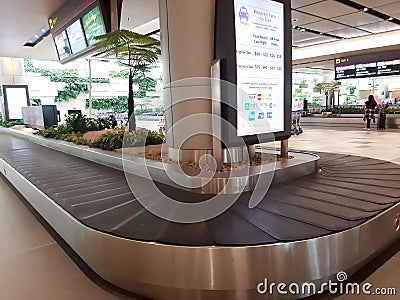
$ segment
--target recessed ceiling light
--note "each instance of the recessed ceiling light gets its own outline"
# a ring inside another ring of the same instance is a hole
[[[294,23],[298,21],[298,19],[297,18],[293,18],[292,21]]]
[[[34,38],[38,38],[38,35],[37,34],[33,35],[36,37]]]
[[[305,29],[301,29],[301,32],[305,32]]]
[[[389,17],[388,20],[388,21],[392,21],[393,19],[393,17]]]
[[[43,32],[47,31],[43,28],[43,29],[40,30]]]
[[[322,32],[318,33],[321,35],[324,33]]]
[[[365,12],[369,10],[370,9],[366,7],[362,10]]]
[[[293,25],[292,28],[295,29],[296,29],[297,26]]]

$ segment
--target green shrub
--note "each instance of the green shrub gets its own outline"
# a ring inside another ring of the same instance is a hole
[[[134,147],[143,146],[144,144],[141,139],[140,134],[139,134],[136,132],[126,132],[124,138],[125,136],[123,147]]]
[[[98,125],[99,130],[110,129],[115,129],[118,127],[118,123],[114,116],[112,115],[109,116],[105,118],[100,118],[96,119],[97,127]]]
[[[118,124],[114,116],[110,116],[106,118],[98,119],[89,119],[79,114],[67,116],[66,123],[56,127],[52,127],[38,132],[37,134],[47,138],[52,138],[69,142],[72,142],[79,145],[86,144],[83,139],[83,135],[88,131],[94,131],[108,129],[117,129]],[[100,137],[99,140],[89,144],[89,146],[111,151],[123,147],[136,147],[140,146],[162,144],[164,140],[164,136],[162,131],[157,132],[144,129],[137,132],[126,132],[124,128],[121,129],[107,132]]]
[[[57,134],[58,136],[58,131],[56,127],[51,127],[44,130],[38,132],[37,134],[46,138],[56,138]]]
[[[34,98],[30,98],[32,99],[29,99],[31,107],[32,106],[40,106],[41,104],[41,99]]]
[[[62,124],[56,127],[58,132],[58,134],[67,134],[71,133],[71,129],[65,124]]]
[[[44,130],[37,132],[37,134],[42,136],[46,138],[49,138],[62,139],[62,137],[67,136],[67,135],[72,133],[72,131],[67,125],[63,124],[56,127],[50,127]]]
[[[90,145],[93,146],[93,147],[111,151],[117,149],[122,148],[123,141],[125,132],[121,130],[121,131],[108,132],[102,135],[99,140],[98,140]]]
[[[364,109],[362,107],[350,106],[348,107],[336,107],[331,109],[331,112],[334,114],[362,114],[364,113]]]
[[[77,133],[73,132],[73,133],[57,135],[59,136],[55,137],[59,140],[62,140],[68,142],[72,142],[76,144],[81,145],[85,144],[85,143],[82,138],[83,138],[83,134],[79,133]]]
[[[88,131],[88,121],[87,117],[81,114],[75,114],[71,115],[68,115],[66,119],[66,126],[70,128],[72,132],[76,132],[85,133]]]
[[[96,110],[104,110],[116,112],[123,113],[128,111],[128,97],[126,96],[117,96],[119,97],[103,98],[92,98],[92,108]],[[89,106],[89,99],[87,99],[86,102],[86,107],[88,110]]]
[[[10,121],[7,121],[3,120],[1,113],[0,116],[0,127],[4,127],[8,128],[12,127],[16,125],[23,125],[23,121],[22,119]]]
[[[164,141],[164,137],[165,139],[163,132],[160,130],[159,132],[153,131],[149,131],[147,137],[146,141],[146,145],[153,145],[162,144]]]
[[[55,127],[48,128],[37,133],[42,136],[48,138],[54,138],[56,139],[70,141],[69,135],[70,136],[78,137],[82,138],[83,134],[89,131],[95,131],[107,129],[115,129],[118,127],[118,123],[113,115],[106,118],[100,119],[88,119],[87,117],[80,114],[76,114],[67,116],[65,123]],[[82,143],[81,139],[78,143]]]
[[[104,118],[91,119],[87,119],[87,123],[86,127],[87,131],[95,131],[109,129],[117,129],[118,127],[118,122],[113,115],[109,115],[111,116]]]
[[[94,142],[91,146],[102,149],[107,150],[113,150],[118,149],[124,147],[136,147],[148,145],[153,145],[162,144],[164,140],[164,136],[162,131],[158,132],[154,131],[150,131],[143,129],[137,132],[125,132],[124,130],[112,131],[106,133],[102,135],[98,141]]]
[[[389,114],[400,114],[400,107],[390,107],[390,106],[386,108],[386,113]]]

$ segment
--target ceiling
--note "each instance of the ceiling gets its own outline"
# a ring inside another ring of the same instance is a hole
[[[345,39],[377,34],[395,30],[400,30],[400,21],[396,18],[400,18],[400,1],[390,0],[356,0],[352,1],[328,0],[292,0],[292,24],[294,28],[292,29],[293,43],[293,47],[303,47]],[[344,4],[349,3],[355,6],[359,5],[364,10]],[[386,16],[394,19],[389,21]]]
[[[374,38],[388,32],[399,31],[399,44],[400,42],[400,1],[386,0],[292,0],[292,31],[294,51],[301,49],[314,48],[319,45],[333,44],[340,51],[340,43],[359,38],[371,38],[371,46]],[[67,0],[35,0],[33,6],[31,0],[0,0],[1,7],[0,14],[0,57],[25,57],[43,59],[57,59],[56,51],[50,36],[46,37],[36,47],[24,47],[23,44],[29,40],[35,33],[46,24],[48,17]],[[146,33],[151,32],[158,28],[158,0],[123,0],[121,28],[134,29],[139,32]],[[325,59],[295,66],[297,70],[325,71],[333,69],[333,64],[331,60]],[[388,16],[395,19],[388,21]],[[368,10],[364,11],[365,6]]]
[[[0,57],[20,57],[42,59],[57,60],[57,53],[50,35],[46,37],[34,47],[24,47],[23,45],[36,33],[47,24],[47,18],[55,12],[66,0],[15,0],[11,1],[5,0],[0,0]],[[121,27],[128,29],[134,29],[153,20],[158,18],[158,0],[123,0]],[[142,30],[146,30],[145,26]]]
[[[47,37],[35,47],[32,48],[23,46],[35,33],[47,23],[47,18],[59,8],[66,0],[36,0],[32,1],[26,0],[0,0],[0,57],[26,57],[46,59],[57,59],[56,51],[51,39]]]

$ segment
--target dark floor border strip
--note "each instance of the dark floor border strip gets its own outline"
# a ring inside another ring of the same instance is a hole
[[[4,175],[0,173],[0,177],[10,188],[16,195],[24,205],[32,214],[57,243],[65,252],[86,276],[94,283],[98,286],[103,289],[122,300],[149,300],[152,298],[147,298],[127,291],[120,288],[107,281],[100,276],[91,269],[82,259],[65,241],[51,226],[36,210],[26,199],[11,183]]]

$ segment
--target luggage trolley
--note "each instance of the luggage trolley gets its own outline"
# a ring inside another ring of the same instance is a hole
[[[301,111],[292,111],[292,117],[291,134],[294,135],[298,135],[302,133],[303,133],[303,131],[301,127]]]
[[[302,113],[303,115],[304,107],[304,102],[303,100],[293,99],[292,104],[292,117],[291,134],[294,135],[298,135],[302,133],[303,131],[301,127],[301,122],[300,124]]]

